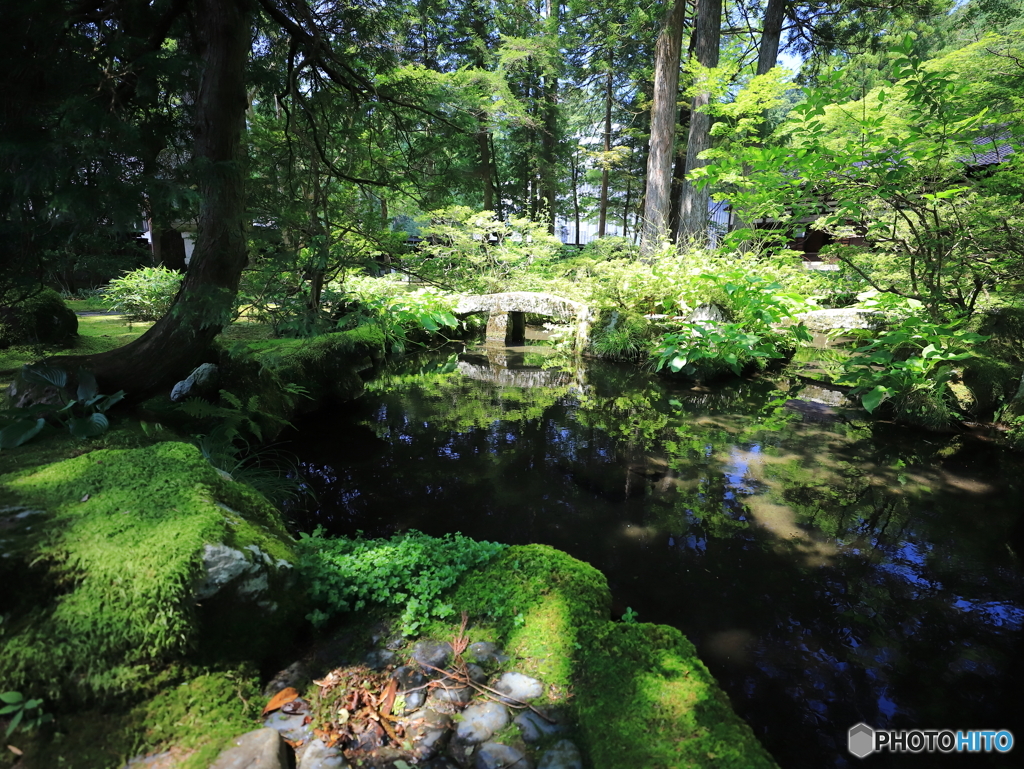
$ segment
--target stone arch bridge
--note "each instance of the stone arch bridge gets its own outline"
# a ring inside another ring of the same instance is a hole
[[[486,343],[490,345],[515,346],[525,344],[525,314],[538,314],[554,318],[562,322],[571,322],[576,324],[576,348],[582,350],[587,341],[593,313],[587,305],[550,294],[533,292],[508,292],[495,294],[462,296],[454,311],[455,316],[464,317],[472,314],[487,313]]]

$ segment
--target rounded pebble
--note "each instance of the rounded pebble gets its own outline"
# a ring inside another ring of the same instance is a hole
[[[321,739],[314,739],[303,748],[298,756],[297,769],[348,769],[349,765],[338,748],[328,747]]]
[[[543,754],[538,765],[538,769],[582,769],[582,757],[578,748],[571,740],[563,739],[556,743]]]
[[[525,702],[540,697],[543,693],[543,684],[537,680],[518,672],[507,672],[500,677],[493,688],[505,695],[511,700]]]
[[[523,740],[529,743],[538,741],[544,736],[555,734],[562,730],[562,726],[556,723],[551,723],[532,711],[525,711],[517,716],[513,722],[519,727]]]
[[[429,641],[420,641],[415,644],[412,655],[413,660],[430,675],[438,673],[435,668],[442,669],[447,663],[452,651],[450,644],[446,643],[437,643]]]
[[[507,767],[517,769],[534,769],[534,765],[522,752],[504,744],[492,742],[487,742],[480,746],[474,757],[473,769],[503,769]]]
[[[509,724],[509,716],[507,708],[502,704],[492,701],[488,701],[483,703],[471,705],[463,711],[463,719],[457,727],[456,736],[459,741],[465,744],[477,744],[488,741],[492,735]]]

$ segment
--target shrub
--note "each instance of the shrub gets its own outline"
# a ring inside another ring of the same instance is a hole
[[[441,602],[441,594],[454,585],[462,574],[489,561],[506,547],[500,544],[473,540],[458,534],[435,538],[414,530],[386,539],[325,539],[319,526],[312,535],[302,534],[299,543],[299,570],[317,608],[308,617],[315,624],[321,624],[337,612],[363,609],[369,602],[403,607],[401,618],[404,635],[411,635],[431,617],[447,617],[454,613],[453,606]]]
[[[65,344],[77,335],[78,321],[74,311],[67,307],[57,292],[48,288],[16,303],[7,304],[7,298],[0,302],[0,349],[19,344]]]
[[[870,414],[885,403],[898,419],[927,428],[944,428],[953,421],[957,407],[957,393],[949,386],[959,381],[959,373],[953,364],[975,357],[974,347],[988,338],[959,327],[955,324],[939,324],[914,314],[901,320],[891,329],[853,351],[836,382],[853,386],[852,395],[860,395],[862,404]]]
[[[110,282],[104,293],[112,310],[123,314],[131,321],[158,321],[169,309],[179,289],[183,275],[158,265],[158,267],[142,267]]]

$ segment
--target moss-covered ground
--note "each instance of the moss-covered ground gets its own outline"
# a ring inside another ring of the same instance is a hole
[[[151,749],[174,746],[192,767],[206,767],[228,738],[252,726],[258,682],[254,667],[275,639],[288,646],[280,627],[296,614],[285,609],[268,622],[248,609],[249,624],[232,615],[233,628],[220,628],[221,619],[195,602],[192,590],[200,574],[203,545],[218,542],[240,550],[254,545],[273,559],[295,560],[290,539],[275,508],[250,488],[217,472],[190,443],[151,440],[140,432],[121,427],[93,445],[76,442],[82,454],[47,464],[74,445],[60,434],[20,450],[0,452],[6,473],[0,476],[0,632],[0,679],[2,688],[45,699],[45,709],[57,716],[55,724],[30,735],[16,733],[9,741],[25,753],[21,767],[120,767],[126,758]],[[13,753],[0,755],[0,768],[12,765]],[[101,448],[105,445],[135,444],[136,448]],[[301,599],[293,607],[302,613]]]
[[[609,620],[611,598],[605,577],[594,568],[552,548],[543,545],[512,546],[485,568],[463,578],[447,600],[479,620],[468,631],[471,640],[494,640],[514,658],[514,667],[547,683],[542,705],[561,711],[579,726],[576,738],[594,769],[662,769],[688,767],[724,767],[754,769],[776,766],[748,726],[733,712],[728,700],[687,639],[676,629],[661,625],[616,623]],[[430,631],[439,638],[450,638],[458,627],[438,623]]]

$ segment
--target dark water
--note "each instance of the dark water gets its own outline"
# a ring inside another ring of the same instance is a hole
[[[372,381],[364,398],[346,411],[320,412],[301,421],[291,449],[299,455],[319,503],[292,514],[306,529],[321,524],[332,533],[384,535],[411,527],[436,535],[454,531],[502,543],[548,543],[594,565],[608,576],[618,613],[631,606],[641,620],[671,624],[684,631],[757,734],[784,769],[862,765],[846,751],[846,730],[861,721],[878,728],[1010,729],[1020,742],[1009,755],[870,755],[864,766],[1024,766],[1022,627],[1024,598],[1021,564],[1024,460],[978,438],[929,435],[889,425],[836,421],[827,413],[802,414],[783,404],[800,390],[784,381],[739,381],[722,387],[693,389],[626,367],[598,363],[573,372],[541,370],[539,357],[494,353],[417,359]]]

